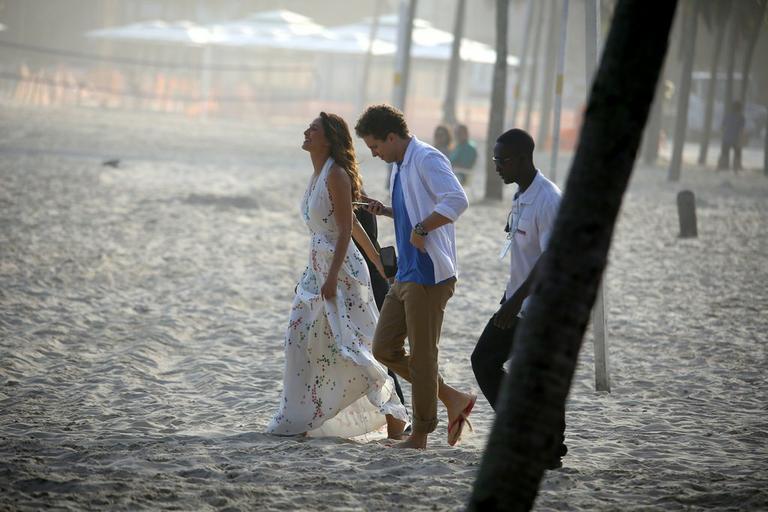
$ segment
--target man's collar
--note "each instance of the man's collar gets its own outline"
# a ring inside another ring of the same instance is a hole
[[[539,193],[541,181],[543,176],[537,168],[536,173],[531,183],[525,191],[521,193],[518,197],[519,202],[525,204],[529,204],[533,203]]]
[[[399,165],[401,169],[403,165],[408,165],[414,151],[415,151],[415,147],[419,141],[415,136],[411,135],[402,161]]]

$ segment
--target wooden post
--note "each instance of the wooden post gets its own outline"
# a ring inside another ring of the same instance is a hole
[[[607,343],[607,319],[605,303],[605,288],[604,279],[601,279],[592,313],[593,340],[595,373],[595,385],[596,391],[611,391],[610,386],[609,361]],[[600,22],[599,0],[587,0],[585,7],[586,73],[585,77],[588,84],[592,82],[591,78],[596,70],[599,52]]]
[[[683,238],[697,237],[697,224],[695,208],[695,197],[693,191],[685,190],[678,193],[677,198],[677,203],[680,227],[680,237]]]

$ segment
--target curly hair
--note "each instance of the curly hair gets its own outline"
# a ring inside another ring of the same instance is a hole
[[[355,129],[356,133],[359,137],[372,136],[376,139],[384,141],[389,133],[393,133],[402,138],[409,138],[409,131],[403,113],[394,107],[386,104],[370,105],[365,111],[358,120]]]
[[[350,132],[347,123],[338,115],[324,112],[320,112],[320,117],[326,139],[330,142],[330,155],[336,163],[346,172],[350,179],[351,185],[352,201],[360,201],[363,187],[362,180],[357,162]]]

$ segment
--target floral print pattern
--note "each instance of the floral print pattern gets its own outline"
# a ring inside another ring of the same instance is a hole
[[[375,360],[370,349],[378,317],[366,263],[354,243],[350,242],[338,279],[337,294],[334,300],[324,301],[320,295],[320,289],[325,280],[333,258],[338,231],[333,215],[333,206],[327,186],[327,174],[334,161],[329,158],[320,173],[310,181],[301,204],[301,215],[310,232],[309,264],[302,274],[292,306],[285,336],[285,363],[282,395],[277,412],[270,422],[266,432],[283,435],[301,434],[351,437],[377,430],[385,424],[385,413],[407,421],[407,413],[397,397],[392,379],[387,374],[386,368]]]

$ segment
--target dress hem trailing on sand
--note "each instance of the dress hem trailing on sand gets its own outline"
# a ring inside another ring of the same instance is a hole
[[[355,245],[350,242],[338,277],[337,296],[332,300],[323,300],[319,292],[330,268],[338,235],[333,216],[334,209],[327,187],[327,174],[334,161],[329,157],[316,179],[311,181],[302,201],[302,216],[311,233],[310,262],[302,275],[292,304],[285,342],[284,386],[278,411],[269,424],[266,432],[281,435],[296,435],[354,437],[378,430],[386,423],[385,413],[408,422],[407,413],[396,395],[393,381],[387,374],[386,368],[375,360],[371,351],[372,338],[378,318],[366,263]]]

